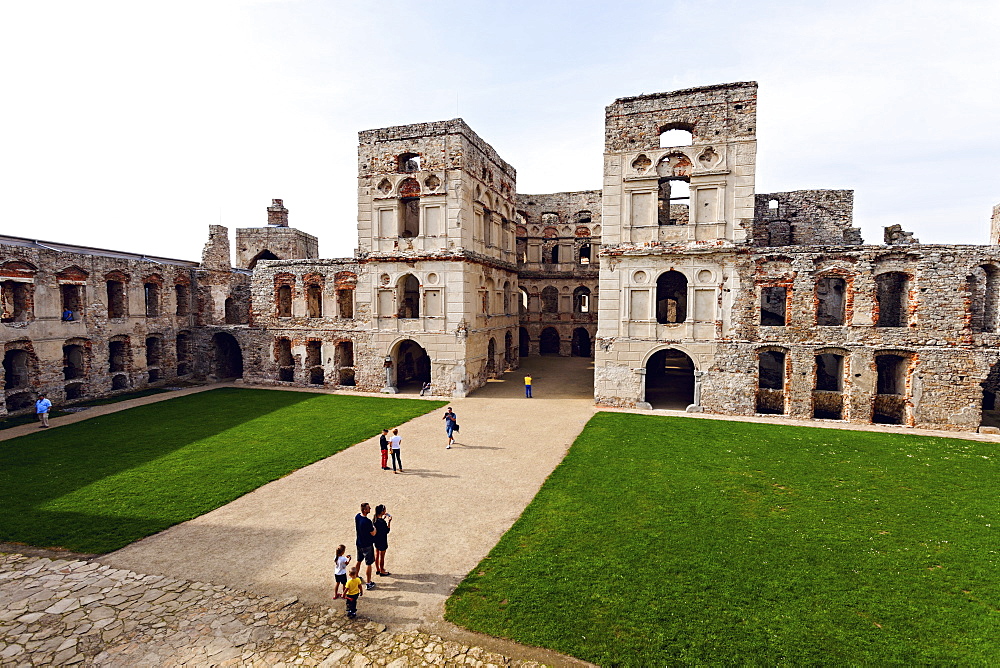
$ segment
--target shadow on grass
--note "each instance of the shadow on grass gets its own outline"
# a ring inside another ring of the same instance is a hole
[[[177,523],[212,510],[266,483],[372,436],[384,424],[398,424],[437,407],[441,403],[235,388],[222,388],[110,414],[7,441],[0,445],[0,539],[43,547],[58,546],[86,552],[106,552]]]

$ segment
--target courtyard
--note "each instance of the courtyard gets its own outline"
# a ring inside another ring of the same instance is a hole
[[[330,563],[337,542],[353,547],[353,516],[360,502],[385,503],[396,519],[386,565],[394,573],[363,599],[362,615],[392,632],[427,632],[511,656],[564,664],[570,655],[605,665],[712,662],[724,656],[764,663],[909,662],[968,662],[995,654],[993,609],[1000,593],[989,577],[995,557],[990,525],[996,516],[994,443],[903,434],[744,422],[607,412],[597,414],[587,399],[590,359],[536,357],[453,405],[462,428],[456,447],[446,451],[438,401],[228,388],[133,408],[5,443],[4,452],[31,444],[19,467],[8,462],[6,488],[36,485],[33,516],[27,498],[5,515],[3,539],[100,553],[129,542],[89,563],[147,577],[200,582],[319,610],[330,609]],[[157,493],[145,494],[153,464],[172,469],[166,488],[213,490],[214,500],[184,517]],[[379,469],[376,430],[388,421],[402,430],[404,475]],[[191,408],[220,392],[255,409],[253,420],[211,409],[212,421]],[[231,443],[201,461],[182,456],[191,444],[216,439]],[[233,453],[268,451],[277,470],[248,465]],[[100,459],[101,446],[108,462],[66,475],[81,455]],[[532,374],[536,399],[523,398],[523,375]],[[46,464],[60,475],[43,477],[25,467]],[[240,496],[229,484],[239,477],[253,490]],[[143,453],[123,446],[141,440]],[[536,653],[532,645],[561,653]]]

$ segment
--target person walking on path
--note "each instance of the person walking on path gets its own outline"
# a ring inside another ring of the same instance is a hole
[[[369,503],[362,503],[359,514],[355,516],[356,532],[356,543],[358,554],[356,570],[360,568],[363,561],[367,566],[367,589],[375,589],[375,584],[372,580],[372,566],[375,560],[374,549],[374,537],[376,532],[372,522],[367,516],[371,511]]]
[[[39,428],[48,428],[49,426],[48,421],[50,409],[52,405],[50,400],[46,398],[45,394],[39,394],[35,404],[37,418],[41,423]]]
[[[334,600],[342,597],[340,590],[341,586],[344,586],[344,592],[346,595],[347,571],[348,565],[351,559],[351,555],[345,555],[346,546],[342,544],[336,549],[335,570],[335,583]]]
[[[390,447],[392,462],[393,473],[404,473],[401,461],[400,448],[402,439],[398,434],[398,429],[393,429],[393,435],[390,439]],[[398,462],[398,471],[396,470]]]
[[[451,407],[448,407],[444,415],[446,433],[448,438],[446,449],[451,449],[454,442],[453,434],[457,427],[457,416],[453,411]]]
[[[381,464],[382,470],[388,470],[388,443],[389,441],[387,429],[383,429],[380,438]]]
[[[357,604],[358,598],[363,595],[362,581],[359,575],[359,570],[360,560],[358,565],[354,566],[350,572],[351,578],[346,582],[345,591],[346,613],[348,618],[352,619],[356,618],[357,612]]]
[[[525,390],[525,394],[526,398],[532,398],[532,378],[529,374],[524,377]]]
[[[374,539],[374,545],[376,552],[375,562],[376,572],[379,576],[390,576],[391,574],[384,568],[385,554],[388,548],[387,537],[391,529],[392,516],[388,514],[384,504],[378,504],[375,509],[375,516],[374,525],[376,532]]]

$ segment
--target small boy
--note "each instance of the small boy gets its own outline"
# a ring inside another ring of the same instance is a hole
[[[357,603],[358,599],[363,593],[363,582],[359,575],[359,568],[356,564],[350,571],[350,578],[346,583],[344,596],[346,603],[346,610],[348,619],[355,619],[357,615]]]

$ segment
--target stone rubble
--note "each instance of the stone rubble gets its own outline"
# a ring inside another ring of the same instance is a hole
[[[340,605],[329,607],[303,604],[294,597],[278,600],[222,586],[114,569],[94,562],[29,557],[17,554],[0,554],[0,667],[65,665],[70,666],[350,666],[358,668],[369,666],[497,666],[528,667],[542,664],[514,659],[417,631],[394,633],[381,624],[366,620],[348,621]],[[364,613],[363,599],[358,611]]]

